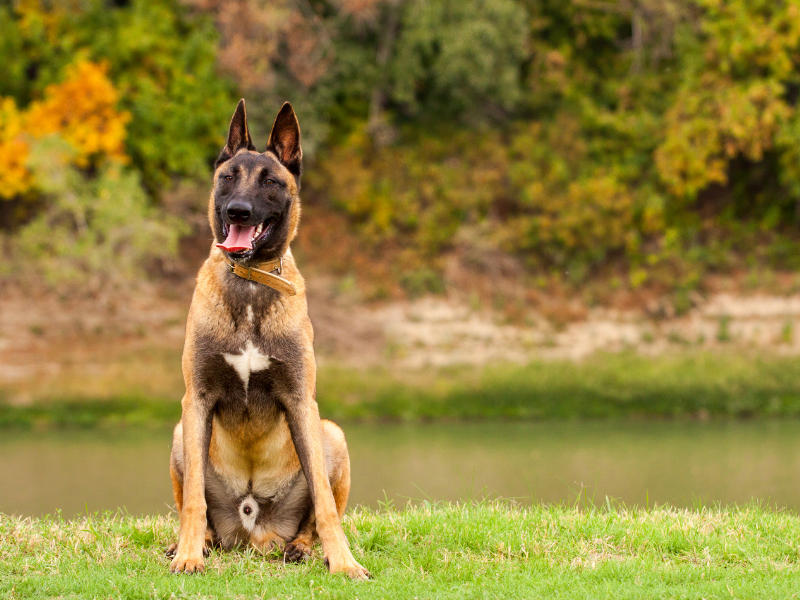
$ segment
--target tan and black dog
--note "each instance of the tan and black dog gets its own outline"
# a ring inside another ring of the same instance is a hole
[[[310,555],[314,538],[319,537],[329,570],[358,580],[369,577],[368,571],[354,560],[341,525],[350,489],[350,463],[343,432],[333,422],[320,420],[316,398],[316,373],[312,327],[307,312],[304,281],[295,264],[289,246],[296,234],[301,212],[299,194],[302,159],[299,124],[289,102],[277,114],[265,153],[257,153],[249,135],[243,99],[233,115],[226,144],[217,160],[209,206],[209,218],[215,241],[208,259],[201,268],[188,317],[182,368],[186,387],[180,423],[175,428],[170,468],[176,505],[180,518],[179,542],[169,549],[172,573],[202,572],[206,548],[212,544],[227,549],[247,543],[264,552],[281,547],[287,560],[300,560]]]

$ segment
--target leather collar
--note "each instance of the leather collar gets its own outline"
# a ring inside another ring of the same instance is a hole
[[[281,292],[291,296],[296,295],[296,290],[294,284],[286,279],[280,276],[282,272],[282,257],[277,259],[259,264],[255,267],[247,268],[232,262],[225,261],[231,272],[244,279],[262,284]]]

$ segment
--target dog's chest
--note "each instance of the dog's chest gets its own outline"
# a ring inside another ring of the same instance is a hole
[[[228,424],[241,419],[249,419],[263,412],[271,413],[275,404],[281,405],[288,395],[294,395],[302,379],[302,356],[299,343],[293,336],[281,335],[272,327],[268,312],[246,304],[231,313],[237,315],[224,326],[213,326],[199,332],[196,337],[194,369],[194,381],[198,391],[212,402]]]
[[[271,365],[270,357],[253,344],[252,339],[247,339],[244,347],[238,352],[225,352],[221,353],[224,359],[234,370],[241,380],[244,387],[245,395],[245,403],[247,400],[247,394],[249,391],[249,386],[251,374],[269,369]]]

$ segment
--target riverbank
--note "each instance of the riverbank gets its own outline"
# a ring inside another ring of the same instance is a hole
[[[620,298],[616,308],[583,306],[578,298],[546,297],[548,305],[523,304],[525,312],[514,316],[456,296],[426,297],[411,302],[389,301],[368,303],[344,291],[343,282],[327,277],[310,277],[309,309],[315,332],[315,350],[321,369],[320,386],[324,386],[325,370],[355,371],[356,375],[344,379],[384,381],[388,372],[403,388],[408,380],[436,379],[436,373],[479,374],[494,365],[527,365],[595,362],[613,354],[634,354],[653,358],[706,353],[715,355],[744,354],[749,359],[769,361],[783,357],[800,357],[800,336],[793,335],[800,320],[800,294],[775,295],[722,292],[695,298],[695,307],[677,314],[662,298]],[[129,296],[113,295],[101,298],[34,294],[6,288],[0,296],[0,400],[18,406],[67,400],[138,398],[179,399],[184,391],[181,363],[186,315],[193,286],[186,282],[164,291],[154,285]]]
[[[132,518],[118,515],[94,516],[74,521],[0,517],[0,559],[6,574],[0,578],[0,595],[6,598],[93,597],[119,598],[128,597],[388,598],[541,597],[580,598],[787,598],[800,592],[800,518],[794,514],[764,510],[755,506],[730,510],[678,510],[664,507],[645,510],[610,507],[595,509],[541,505],[526,509],[503,503],[460,504],[425,504],[399,511],[390,508],[377,512],[356,509],[346,517],[345,528],[357,559],[372,571],[374,579],[366,583],[354,583],[325,572],[318,547],[312,560],[302,565],[284,565],[275,555],[265,557],[253,552],[211,553],[204,576],[170,577],[163,549],[177,537],[177,521],[169,517]]]
[[[414,371],[384,368],[360,369],[334,364],[323,365],[318,372],[318,400],[322,416],[342,421],[411,422],[425,420],[506,419],[714,418],[800,417],[800,358],[760,354],[687,350],[679,354],[648,357],[631,352],[598,354],[579,362],[566,360],[533,362],[527,365],[502,364],[483,367],[441,367]],[[180,415],[179,394],[169,398],[141,394],[121,395],[103,399],[59,397],[55,389],[52,399],[22,406],[0,401],[0,428],[159,426],[175,423]]]

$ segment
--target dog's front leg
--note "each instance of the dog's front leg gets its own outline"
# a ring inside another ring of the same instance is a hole
[[[287,420],[298,457],[307,480],[315,511],[316,527],[330,572],[335,573],[346,573],[351,579],[366,579],[370,577],[369,572],[354,559],[340,522],[326,469],[322,440],[322,429],[314,390],[315,370],[312,358],[310,367],[312,376],[307,373],[305,389],[285,403]]]
[[[204,567],[203,552],[205,543],[207,520],[207,509],[204,478],[210,440],[211,424],[209,407],[192,390],[188,390],[182,401],[183,452],[184,466],[183,495],[183,505],[180,511],[180,531],[177,551],[170,567],[171,572],[188,574],[203,571]]]

